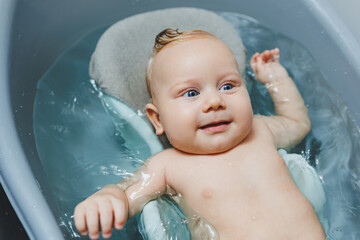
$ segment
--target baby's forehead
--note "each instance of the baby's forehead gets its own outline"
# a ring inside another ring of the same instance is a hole
[[[198,69],[199,62],[207,62],[208,59],[214,59],[224,62],[224,58],[229,59],[226,61],[232,69],[236,68],[236,72],[240,74],[240,71],[238,67],[237,61],[233,53],[226,43],[215,37],[205,37],[207,38],[188,39],[184,41],[164,47],[163,49],[154,55],[150,62],[150,75],[148,80],[150,85],[151,93],[152,97],[154,97],[164,85],[162,84],[173,84],[172,79],[175,74],[176,78],[187,79],[192,72],[196,72],[195,75],[201,72],[201,63]],[[227,69],[221,69],[225,71]],[[220,75],[222,73],[216,73]]]
[[[225,50],[228,54],[227,56],[235,60],[235,56],[232,51],[226,43],[219,39],[213,36],[205,37],[199,38],[187,39],[183,41],[178,41],[170,44],[166,46],[160,51],[154,54],[152,61],[152,65],[153,64],[160,62],[166,65],[171,61],[176,61],[183,56],[187,54],[193,55],[194,53],[199,54],[210,54],[215,51],[221,49],[221,52]],[[161,59],[159,62],[157,59]]]
[[[219,61],[223,63],[226,57],[225,63],[231,68],[235,67],[238,73],[239,71],[238,65],[234,55],[230,48],[222,41],[214,37],[212,38],[206,38],[190,40],[167,46],[155,55],[151,61],[151,75],[155,77],[156,75],[156,79],[150,78],[156,81],[151,81],[152,84],[160,79],[165,75],[169,76],[175,73],[178,75],[188,75],[189,72],[201,72],[202,65],[206,66],[206,62],[211,61]],[[228,69],[224,69],[225,72]]]

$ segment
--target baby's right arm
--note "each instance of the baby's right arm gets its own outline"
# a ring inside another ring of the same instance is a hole
[[[130,178],[126,179],[115,185],[111,184],[104,187],[76,206],[74,213],[75,226],[82,235],[89,234],[90,239],[95,239],[99,238],[99,225],[101,228],[103,238],[110,238],[112,227],[118,230],[122,229],[128,218],[135,216],[143,207],[147,202],[165,193],[166,189],[166,185],[165,168],[163,160],[166,155],[165,151],[152,157],[143,164]]]

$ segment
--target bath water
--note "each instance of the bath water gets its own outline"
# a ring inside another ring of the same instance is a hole
[[[153,150],[134,127],[131,120],[142,119],[146,121],[143,109],[134,109],[132,116],[122,117],[107,102],[107,97],[103,94],[94,81],[89,78],[88,69],[90,58],[99,38],[106,28],[91,31],[60,56],[38,83],[34,109],[34,128],[38,152],[53,195],[51,200],[57,204],[52,209],[66,238],[82,238],[75,229],[72,216],[75,205],[106,184],[116,183],[128,176],[144,161],[152,154]],[[299,144],[290,151],[302,154],[317,171],[322,181],[327,196],[326,215],[329,221],[328,239],[360,239],[360,211],[360,138],[358,129],[341,97],[326,82],[311,55],[306,49],[294,40],[263,26],[255,20],[238,13],[218,13],[229,21],[239,32],[247,49],[249,60],[253,53],[277,47],[281,49],[280,62],[286,67],[299,89],[308,108],[312,124],[312,132]],[[252,84],[250,95],[255,113],[269,115],[274,113],[271,99],[264,86],[257,82],[248,66],[246,76]],[[127,222],[125,229],[114,234],[113,239],[141,239],[137,225],[138,217]],[[177,223],[183,230],[183,219]]]

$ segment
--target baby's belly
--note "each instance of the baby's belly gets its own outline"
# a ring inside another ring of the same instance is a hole
[[[252,200],[248,201],[229,201],[222,205],[223,211],[218,213],[218,218],[214,218],[215,214],[211,216],[210,222],[214,222],[214,226],[217,230],[221,240],[230,239],[245,239],[249,240],[254,239],[258,240],[263,239],[275,239],[279,240],[284,239],[304,239],[299,230],[306,231],[314,227],[309,225],[310,222],[317,224],[316,216],[311,205],[297,190],[289,189],[285,192],[273,190],[271,194],[263,193],[262,197],[257,197]]]
[[[201,216],[205,218],[215,229],[222,240],[231,239],[245,239],[249,240],[254,239],[258,240],[263,239],[321,239],[322,229],[311,204],[301,193],[293,182],[290,175],[285,172],[283,176],[278,177],[278,179],[261,179],[253,182],[248,179],[233,184],[234,187],[222,188],[215,184],[213,186],[203,187],[198,190],[199,198],[192,198],[188,205],[192,208]],[[315,238],[310,238],[314,235],[319,237]],[[308,234],[309,238],[303,238]]]

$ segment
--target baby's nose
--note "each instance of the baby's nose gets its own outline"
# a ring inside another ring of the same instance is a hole
[[[206,113],[211,111],[215,111],[219,110],[226,109],[226,105],[221,95],[222,94],[218,92],[216,93],[212,93],[207,95],[204,103],[203,108],[203,112]]]

